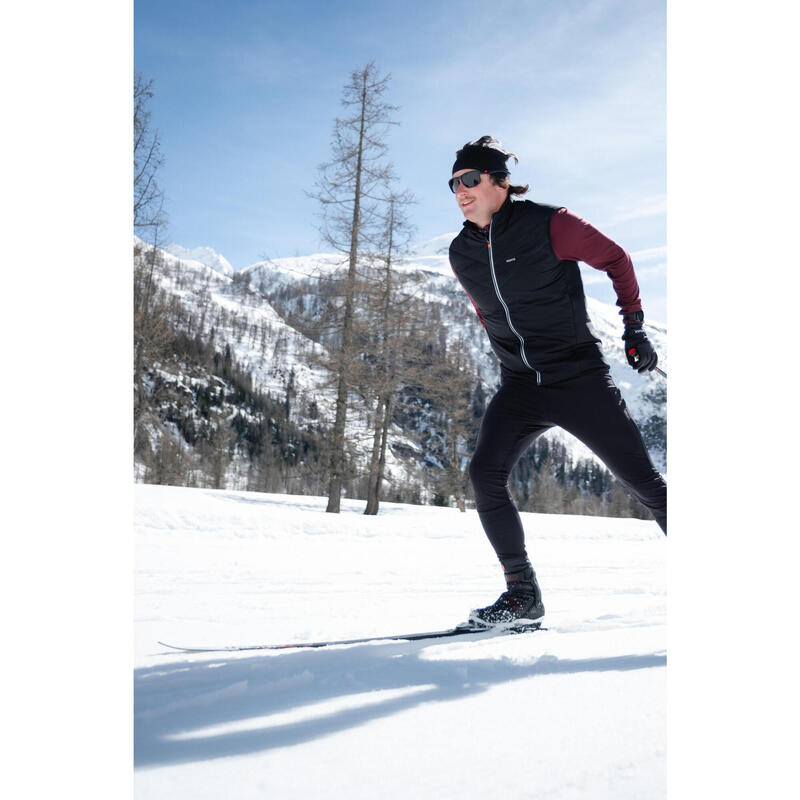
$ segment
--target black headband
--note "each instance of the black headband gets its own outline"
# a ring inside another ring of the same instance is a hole
[[[467,145],[457,152],[457,157],[450,174],[463,169],[474,169],[492,171],[508,171],[506,164],[508,156],[493,148],[480,145]]]

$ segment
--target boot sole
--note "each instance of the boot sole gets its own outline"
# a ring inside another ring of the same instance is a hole
[[[539,627],[544,623],[544,615],[534,619],[530,618],[520,618],[505,622],[499,622],[493,623],[469,617],[468,624],[485,629],[504,629],[512,630],[517,627],[525,629]]]

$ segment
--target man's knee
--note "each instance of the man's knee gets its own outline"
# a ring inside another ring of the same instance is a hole
[[[507,492],[508,472],[489,458],[485,457],[477,450],[469,464],[468,472],[479,507],[484,500],[495,504],[499,501],[504,503]]]
[[[496,465],[480,451],[476,451],[470,461],[468,469],[470,479],[474,487],[478,487],[490,484],[497,481],[499,476],[499,471]]]

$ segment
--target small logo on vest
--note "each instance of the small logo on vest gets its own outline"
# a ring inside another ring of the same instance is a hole
[[[513,257],[509,259],[506,259],[506,263],[514,262],[516,259],[516,257]]]

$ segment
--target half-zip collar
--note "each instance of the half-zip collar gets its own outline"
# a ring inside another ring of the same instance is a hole
[[[489,233],[489,227],[492,226],[495,235],[504,231],[508,224],[512,211],[512,206],[513,202],[508,195],[502,206],[493,214],[489,225],[483,228],[481,228],[469,220],[465,220],[462,227],[472,236],[488,239]]]

